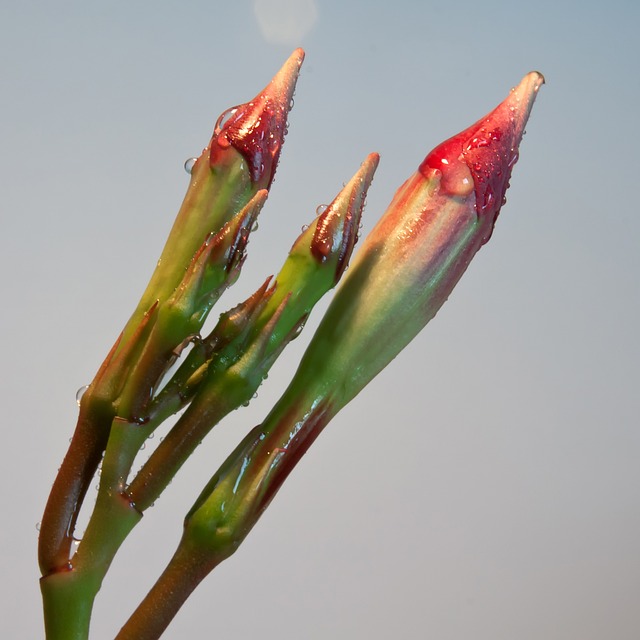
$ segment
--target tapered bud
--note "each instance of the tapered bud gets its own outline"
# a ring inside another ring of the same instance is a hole
[[[268,86],[250,102],[228,109],[221,117],[216,125],[213,137],[210,144],[210,166],[214,169],[221,155],[231,147],[237,150],[244,158],[248,164],[251,180],[258,186],[268,188],[272,182],[288,125],[287,117],[291,107],[298,74],[304,58],[303,49],[296,49]]]
[[[401,186],[384,215],[366,239],[353,261],[302,361],[299,376],[316,379],[321,387],[333,386],[340,406],[347,402],[403,349],[434,315],[446,300],[478,250],[489,238],[502,203],[525,126],[543,77],[532,71],[498,107],[471,127],[440,145],[426,157],[416,173]]]
[[[287,117],[292,105],[292,97],[305,53],[299,48],[290,57],[268,86],[248,103],[224,112],[216,124],[213,137],[190,169],[191,179],[186,195],[152,278],[140,304],[139,310],[148,308],[150,301],[157,299],[162,301],[171,295],[182,279],[184,271],[209,234],[217,234],[227,222],[239,213],[260,190],[269,187],[274,177],[280,151],[285,138]]]

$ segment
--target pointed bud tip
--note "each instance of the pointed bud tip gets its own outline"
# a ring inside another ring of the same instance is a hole
[[[243,155],[248,165],[251,178],[255,184],[268,188],[273,179],[288,126],[287,117],[293,105],[293,95],[304,56],[303,49],[296,49],[266,87],[253,100],[226,111],[218,120],[210,146],[210,165],[214,166],[220,152],[232,146]]]
[[[544,82],[544,76],[536,70],[526,75],[517,87],[513,88],[507,98],[488,114],[468,128],[436,147],[425,159],[418,170],[427,177],[436,169],[441,177],[441,188],[450,195],[467,198],[474,191],[477,215],[489,218],[493,223],[506,199],[505,196],[513,166],[518,158],[518,150],[537,92]]]
[[[370,186],[379,162],[379,153],[370,153],[356,173],[322,214],[318,217],[310,248],[313,256],[320,262],[326,261],[331,254],[337,255],[336,277],[336,283],[345,269],[356,241],[367,192]]]

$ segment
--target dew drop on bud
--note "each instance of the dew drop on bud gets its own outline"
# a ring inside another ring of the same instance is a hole
[[[89,387],[89,385],[84,385],[78,389],[75,396],[77,405],[80,406],[82,397]]]
[[[40,531],[41,527],[41,522],[37,522],[35,526],[36,530],[39,531]]]
[[[301,231],[304,233],[305,232],[309,229],[309,225],[307,224],[306,224],[301,227]]]
[[[184,169],[186,173],[191,175],[194,166],[197,161],[197,157],[189,157],[184,163]]]
[[[258,230],[259,226],[259,224],[257,220],[255,220],[252,226],[251,231],[252,232],[254,232]]]
[[[218,135],[237,111],[239,107],[233,107],[224,111],[219,117],[215,125],[214,130],[214,134]]]
[[[316,215],[321,215],[327,210],[328,206],[329,205],[324,204],[320,204],[316,209]]]

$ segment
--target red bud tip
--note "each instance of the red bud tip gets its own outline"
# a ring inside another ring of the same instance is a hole
[[[319,262],[324,262],[332,252],[337,252],[338,262],[336,270],[336,283],[346,267],[356,241],[367,192],[379,162],[379,154],[371,153],[365,160],[358,171],[340,193],[319,217],[311,245],[311,252]]]
[[[296,49],[265,89],[249,102],[225,111],[220,117],[216,125],[210,147],[210,165],[214,164],[220,151],[232,146],[243,155],[248,164],[250,174],[254,184],[268,188],[273,180],[284,138],[287,132],[287,116],[293,105],[292,100],[300,68],[304,58],[304,50]]]
[[[531,109],[539,88],[544,82],[544,77],[539,72],[529,72],[518,86],[512,89],[508,97],[490,113],[465,130],[441,144],[428,154],[418,170],[426,176],[433,170],[441,171],[441,189],[451,195],[464,197],[470,193],[472,185],[475,191],[477,215],[489,216],[494,222],[504,201],[513,166],[518,158],[518,150]],[[470,185],[469,172],[474,184]]]

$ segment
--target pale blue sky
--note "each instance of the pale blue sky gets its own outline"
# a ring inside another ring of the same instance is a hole
[[[352,639],[525,640],[634,640],[640,635],[640,435],[638,426],[640,218],[637,201],[640,7],[637,2],[517,2],[318,1],[306,18],[273,3],[285,44],[262,32],[251,2],[22,2],[0,5],[2,79],[0,176],[0,262],[4,276],[3,349],[4,464],[0,467],[3,516],[0,637],[42,637],[35,551],[38,520],[76,419],[75,390],[88,382],[139,298],[188,183],[182,162],[205,146],[220,112],[250,98],[264,86],[296,45],[307,52],[276,180],[240,282],[223,299],[219,312],[242,299],[279,266],[301,226],[311,219],[318,204],[329,201],[370,151],[382,156],[368,200],[364,230],[370,229],[398,187],[434,145],[483,116],[531,69],[541,70],[548,80],[537,99],[497,229],[434,322],[326,429],[239,551],[201,586],[164,637]],[[247,410],[235,412],[203,446],[123,548],[96,604],[94,638],[111,638],[157,575],[179,537],[182,517],[217,465],[244,432],[262,419],[287,382],[320,314],[316,313]]]

